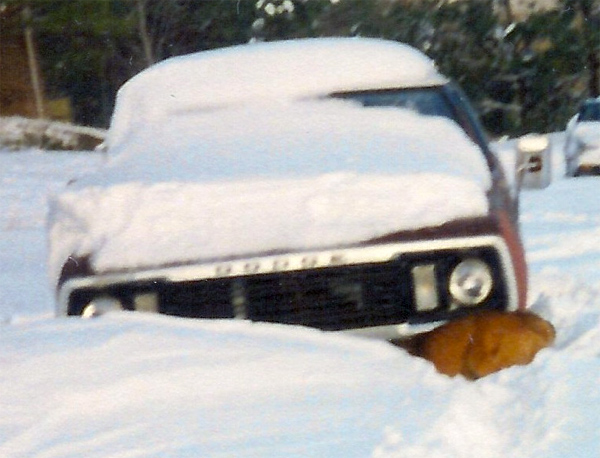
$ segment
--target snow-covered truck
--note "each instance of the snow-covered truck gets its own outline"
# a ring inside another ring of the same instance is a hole
[[[391,339],[462,315],[485,309],[516,310],[526,307],[526,267],[518,227],[518,194],[508,186],[503,168],[491,150],[476,116],[460,89],[437,70],[434,62],[415,49],[401,43],[365,38],[322,38],[242,45],[167,59],[138,74],[120,89],[106,143],[108,164],[96,173],[78,179],[51,200],[49,219],[50,269],[56,286],[58,315],[96,316],[110,310],[132,310],[206,319],[243,319],[313,327],[324,330],[354,332]],[[520,166],[520,176],[534,167]],[[528,148],[529,157],[538,152]]]

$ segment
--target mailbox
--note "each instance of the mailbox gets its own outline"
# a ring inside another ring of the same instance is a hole
[[[518,142],[517,149],[517,168],[516,173],[519,184],[521,188],[530,189],[542,189],[547,187],[551,184],[552,176],[551,143],[546,135],[531,134],[521,138]]]

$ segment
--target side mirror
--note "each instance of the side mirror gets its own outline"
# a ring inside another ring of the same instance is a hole
[[[517,146],[516,176],[519,189],[523,188],[528,189],[544,189],[550,185],[552,176],[551,159],[551,146],[548,137],[544,135],[534,134],[530,134],[523,137],[518,141]]]

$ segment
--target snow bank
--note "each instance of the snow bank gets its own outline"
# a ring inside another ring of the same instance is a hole
[[[488,210],[486,195],[491,179],[482,151],[449,119],[429,117],[394,108],[367,108],[343,101],[314,101],[265,107],[261,105],[209,114],[186,114],[173,117],[150,129],[152,136],[143,131],[112,153],[118,155],[110,166],[98,174],[83,178],[51,205],[51,265],[55,276],[67,256],[94,253],[93,266],[100,270],[135,267],[290,249],[312,249],[353,243],[397,231],[437,225],[459,218],[485,215]]]
[[[14,458],[40,455],[46,450],[64,457],[85,455],[91,457],[130,456],[158,457],[211,456],[367,456],[380,439],[385,420],[395,417],[395,405],[378,401],[383,394],[391,395],[408,382],[399,369],[407,361],[422,375],[430,373],[431,369],[381,342],[365,342],[342,336],[329,336],[316,331],[238,322],[207,322],[173,319],[157,316],[129,316],[124,314],[93,321],[67,320],[44,320],[26,325],[14,325],[3,330],[0,339],[5,368],[0,375],[0,399],[4,414],[0,422],[0,455]],[[34,344],[26,343],[31,332],[38,336]],[[43,380],[50,374],[55,374],[50,385]]]
[[[52,454],[67,457],[145,456],[334,457],[484,457],[563,458],[574,456],[595,456],[600,449],[598,371],[600,315],[595,304],[598,290],[583,291],[567,284],[557,292],[555,279],[539,277],[539,290],[551,295],[534,303],[533,309],[551,318],[559,331],[555,347],[541,351],[530,366],[511,368],[473,383],[436,374],[431,365],[385,343],[296,327],[232,321],[204,321],[124,312],[89,321],[74,319],[43,319],[4,327],[0,336],[4,371],[0,375],[0,400],[4,414],[0,422],[0,455],[16,458]]]

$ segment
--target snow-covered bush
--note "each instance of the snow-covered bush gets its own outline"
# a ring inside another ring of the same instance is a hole
[[[16,117],[0,117],[0,149],[15,151],[34,147],[46,150],[92,150],[105,140],[106,131],[102,129],[80,126],[62,122],[39,119],[33,119]]]

